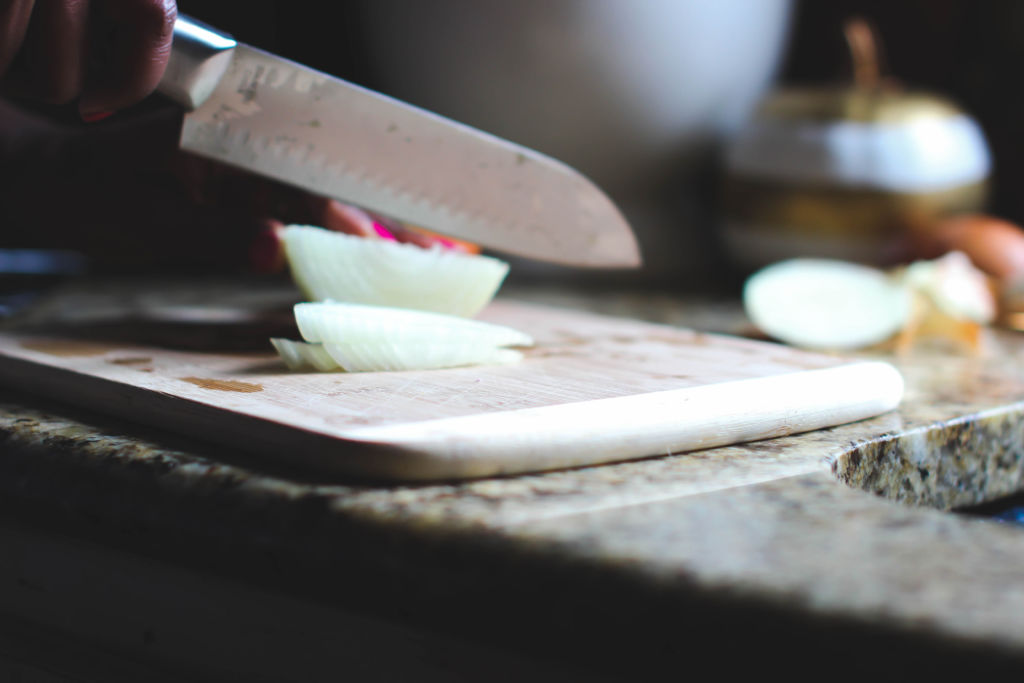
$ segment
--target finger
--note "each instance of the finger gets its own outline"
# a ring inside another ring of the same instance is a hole
[[[33,8],[34,0],[0,0],[0,79],[6,74],[22,46],[29,23]]]
[[[398,239],[382,224],[369,214],[359,208],[330,199],[314,196],[307,196],[308,200],[313,207],[312,223],[320,225],[330,230],[363,237],[376,237],[392,240]],[[264,218],[263,229],[258,233],[250,244],[248,254],[251,269],[259,273],[274,273],[283,271],[286,265],[285,249],[281,230],[285,225],[280,219]],[[403,228],[399,228],[399,232],[405,232]]]
[[[92,14],[98,26],[106,25],[106,29],[92,34],[93,44],[89,46],[90,56],[99,55],[99,62],[89,76],[79,104],[80,113],[86,117],[102,112],[115,111],[136,103],[154,91],[164,72],[169,57],[176,14],[176,3],[172,0],[99,0],[93,4],[99,11]]]
[[[11,70],[10,75],[19,94],[53,104],[65,104],[78,97],[84,84],[86,61],[86,43],[89,21],[89,0],[48,0],[36,3],[21,51]]]
[[[280,231],[284,226],[282,222],[272,219],[264,219],[254,239],[250,244],[248,254],[249,266],[251,270],[257,273],[268,274],[282,272],[287,264],[284,246]]]
[[[328,200],[324,199],[318,223],[327,229],[359,236],[374,236],[380,234],[375,230],[373,217],[361,209],[332,199]]]

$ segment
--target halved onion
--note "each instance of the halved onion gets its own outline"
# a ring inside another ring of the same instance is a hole
[[[744,288],[743,298],[745,310],[755,325],[771,336],[784,342],[803,347],[830,350],[849,350],[871,345],[887,340],[903,328],[912,313],[912,296],[908,288],[877,269],[842,261],[818,259],[794,259],[769,266],[751,276]]]
[[[491,301],[508,272],[509,264],[498,259],[435,247],[428,249],[413,245],[384,240],[352,236],[315,227],[293,225],[282,230],[286,255],[294,280],[307,297],[314,300],[331,300],[432,311],[468,317],[473,316]]]

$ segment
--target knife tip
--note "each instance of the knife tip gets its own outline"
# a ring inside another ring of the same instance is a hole
[[[635,234],[629,222],[612,199],[594,184],[593,189],[603,201],[603,218],[601,227],[593,236],[593,247],[589,252],[589,260],[591,266],[620,269],[631,269],[640,268],[643,264],[641,249]]]

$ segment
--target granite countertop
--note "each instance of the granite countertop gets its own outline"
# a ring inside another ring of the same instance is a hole
[[[567,471],[447,484],[382,486],[315,481],[209,445],[23,395],[0,394],[0,497],[7,520],[258,589],[465,643],[611,679],[653,677],[666,666],[713,664],[722,675],[783,668],[793,677],[826,675],[830,678],[1011,670],[1024,664],[1024,528],[952,511],[992,501],[1021,490],[1024,467],[1024,335],[992,330],[977,353],[921,348],[892,360],[905,375],[908,393],[900,410],[856,424],[750,444]],[[718,331],[741,332],[747,328],[738,304],[651,293],[580,294],[562,290],[518,289],[509,296]],[[72,633],[82,624],[40,596],[57,595],[58,580],[9,561],[0,567],[0,611],[45,614]],[[140,639],[155,656],[180,659],[187,629]]]

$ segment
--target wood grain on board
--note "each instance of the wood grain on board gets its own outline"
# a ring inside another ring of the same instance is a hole
[[[7,384],[100,411],[256,452],[259,456],[325,473],[402,480],[462,478],[570,467],[718,446],[810,430],[874,416],[897,406],[903,389],[898,372],[886,363],[844,360],[757,341],[706,334],[666,326],[500,300],[479,317],[529,332],[538,342],[519,364],[425,371],[377,373],[290,373],[264,345],[267,325],[254,325],[252,344],[220,348],[218,344],[161,344],[161,337],[136,319],[107,335],[71,324],[0,332],[0,378]],[[204,324],[206,338],[217,340],[215,319]]]

